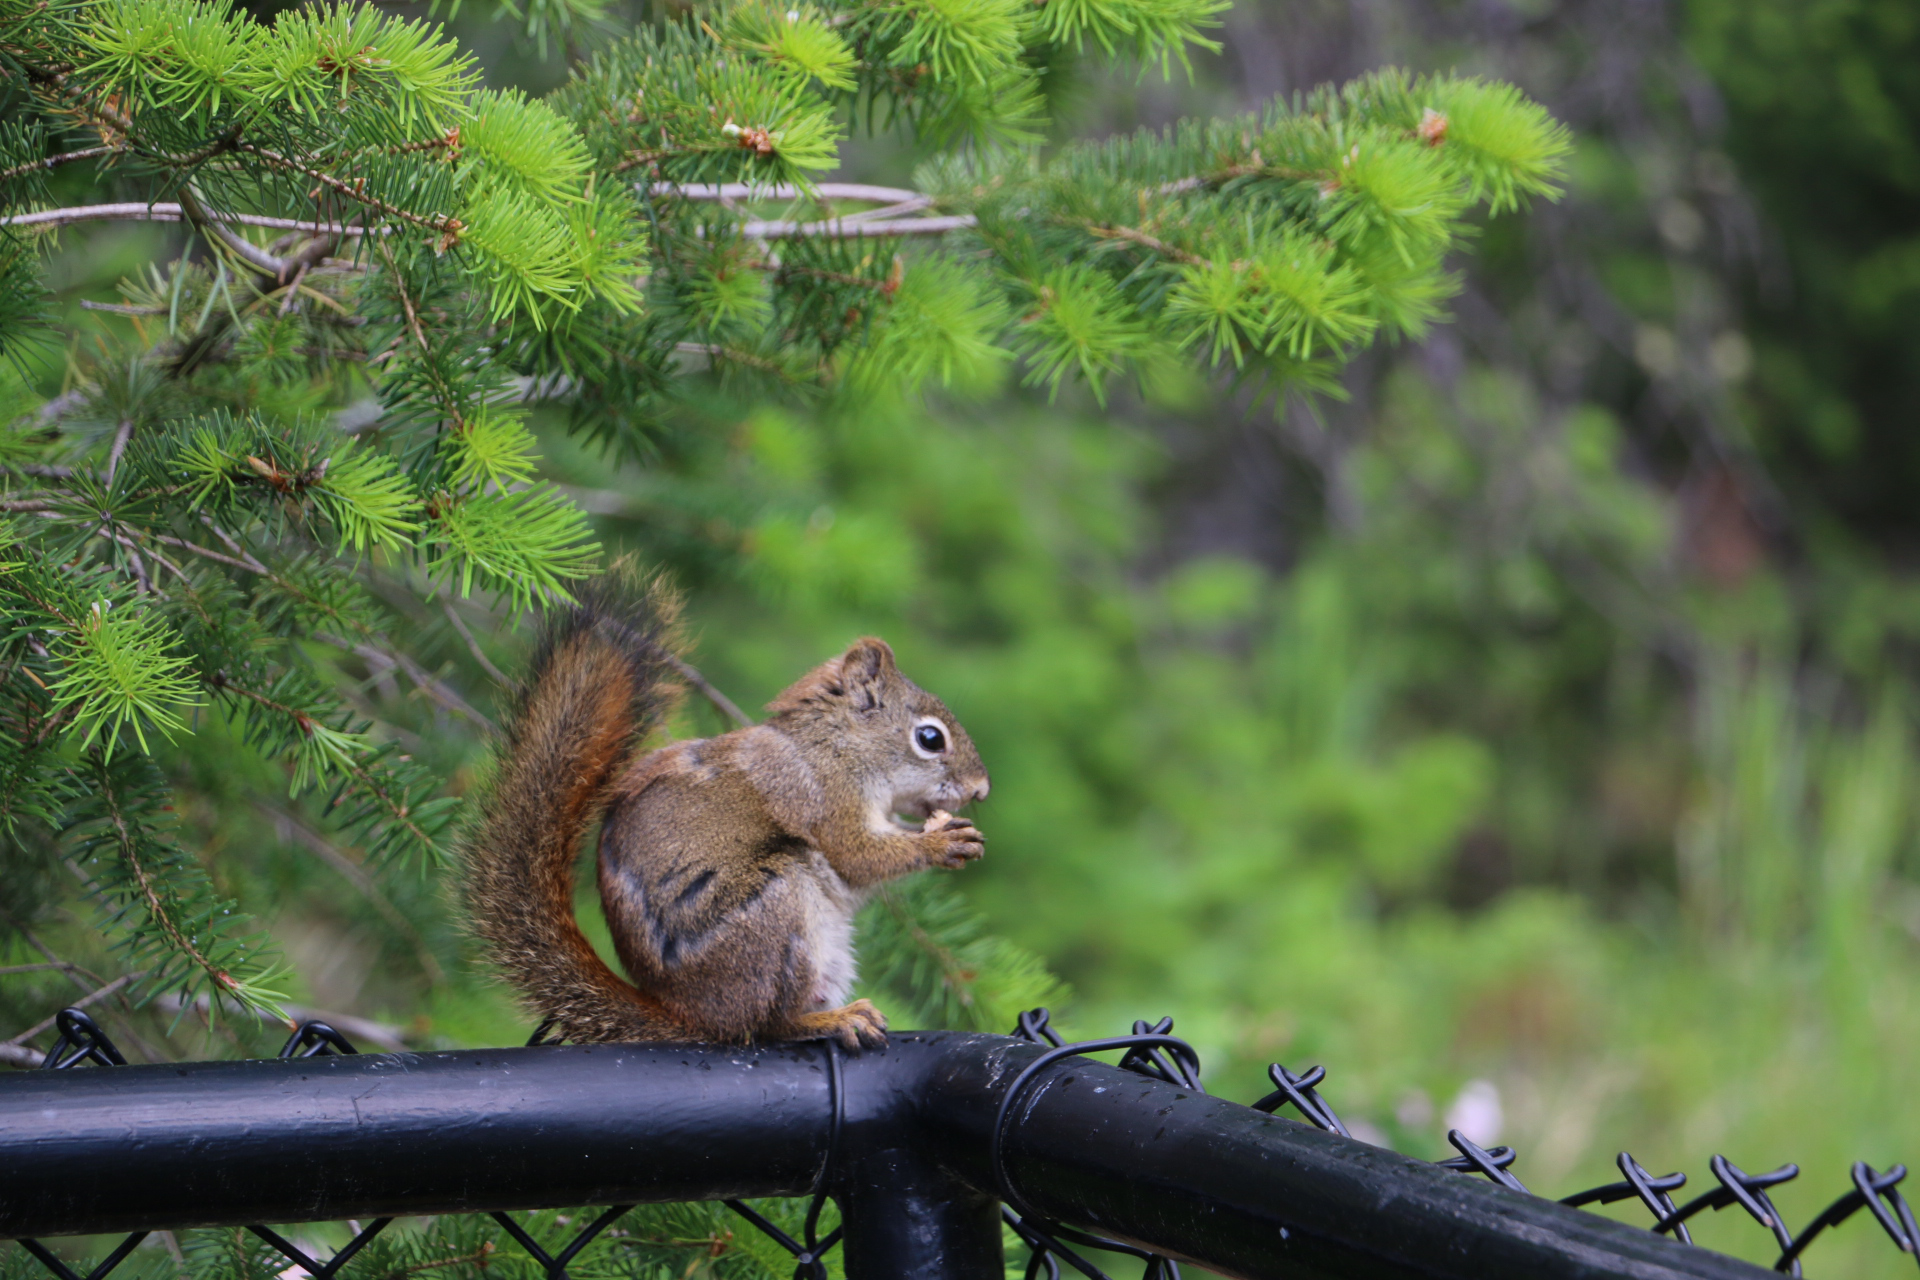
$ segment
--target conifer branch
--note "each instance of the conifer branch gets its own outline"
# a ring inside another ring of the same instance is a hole
[[[459,219],[446,215],[418,214],[394,205],[365,190],[364,182],[350,183],[299,160],[256,145],[241,143],[235,148],[285,172],[298,173],[325,186],[340,195],[384,215],[439,234],[443,248],[456,242],[464,226]]]
[[[127,149],[120,145],[103,145],[49,156],[33,161],[0,170],[0,182],[9,181],[33,172],[53,169],[69,163],[123,153]]]
[[[772,184],[761,186],[743,183],[687,183],[655,182],[645,189],[654,196],[676,196],[691,200],[723,202],[745,200],[791,201],[801,199],[861,201],[884,205],[912,204],[920,208],[933,204],[933,198],[917,191],[866,184],[821,182],[806,190],[791,184]]]
[[[0,216],[0,226],[28,227],[69,225],[91,221],[136,221],[179,222],[188,219],[178,202],[122,202],[67,207],[29,213]],[[353,225],[203,209],[203,216],[214,222],[253,226],[275,230],[308,232],[317,235],[357,237],[369,234],[369,229]],[[385,234],[385,228],[374,228],[372,234]]]
[[[878,895],[888,914],[922,954],[936,967],[943,990],[962,1005],[972,1005],[971,982],[977,975],[962,964],[951,948],[939,943],[897,896],[891,886],[883,886]]]
[[[380,888],[364,866],[284,809],[257,802],[257,809],[282,829],[283,833],[325,863],[356,889],[384,920],[408,941],[418,963],[431,985],[443,985],[446,980],[445,971],[417,929]]]
[[[217,220],[210,218],[202,206],[192,183],[183,185],[180,206],[183,213],[195,226],[245,261],[278,281],[284,281],[292,267],[289,262],[257,246],[234,232]]]
[[[462,638],[470,653],[481,668],[503,688],[513,688],[515,682],[491,662],[450,599],[442,602],[443,611],[451,624]]]
[[[672,652],[663,650],[663,655],[670,666],[685,680],[704,696],[718,709],[742,728],[751,727],[756,723],[729,698],[710,682],[694,667]]]
[[[1148,249],[1161,256],[1186,265],[1200,266],[1207,265],[1209,260],[1186,251],[1136,228],[1119,225],[1103,225],[1087,221],[1081,224],[1096,238],[1119,239]]]
[[[82,1009],[118,993],[143,977],[145,972],[137,971],[119,976],[64,1007]],[[59,1018],[57,1013],[0,1044],[9,1047],[20,1047],[27,1041],[51,1028]]]
[[[396,795],[388,785],[344,751],[336,747],[327,751],[330,762],[355,782],[383,816],[382,820],[412,837],[421,849],[431,851],[438,849],[434,836],[420,825],[405,794]],[[338,731],[325,728],[314,715],[238,684],[219,672],[206,682],[216,691],[230,693],[277,713],[290,721],[302,738],[311,741],[324,734],[338,739]]]
[[[111,827],[113,840],[120,860],[133,877],[145,915],[162,933],[174,952],[195,965],[210,982],[213,989],[232,995],[243,1003],[252,1003],[256,998],[226,970],[213,962],[182,926],[158,885],[140,848],[141,841],[134,832],[123,799],[108,769],[96,766],[94,773],[99,785],[98,794]]]
[[[748,240],[770,240],[800,238],[853,239],[943,235],[977,226],[978,218],[970,213],[919,218],[861,220],[856,217],[811,221],[772,220],[747,222],[741,225],[740,234]]]

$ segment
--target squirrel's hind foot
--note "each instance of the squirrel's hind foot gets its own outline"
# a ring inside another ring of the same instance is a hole
[[[793,1038],[802,1040],[837,1039],[846,1047],[855,1050],[886,1045],[887,1019],[869,1000],[862,998],[836,1009],[800,1015],[795,1021]]]

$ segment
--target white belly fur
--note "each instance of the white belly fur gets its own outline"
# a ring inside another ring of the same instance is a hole
[[[812,853],[812,875],[806,900],[805,928],[807,944],[814,972],[813,1007],[818,1010],[837,1008],[847,1003],[857,976],[857,960],[853,943],[853,917],[866,897],[847,886],[817,851]]]

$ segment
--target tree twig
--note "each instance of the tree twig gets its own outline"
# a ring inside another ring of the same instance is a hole
[[[1135,228],[1121,225],[1104,225],[1088,222],[1083,224],[1092,236],[1103,239],[1119,239],[1140,246],[1185,265],[1196,266],[1207,265],[1208,260]]]
[[[291,265],[289,261],[251,243],[208,215],[191,183],[182,186],[180,208],[184,215],[200,229],[252,266],[279,281],[285,281]]]
[[[121,976],[87,994],[66,1008],[82,1009],[116,993],[144,975],[143,970]],[[9,1046],[18,1046],[53,1026],[58,1017],[57,1013],[3,1043]]]
[[[919,218],[862,220],[855,218],[803,221],[771,220],[745,222],[740,229],[740,235],[749,240],[800,238],[848,239],[930,235],[939,235],[975,227],[978,219],[970,213]]]
[[[504,687],[511,688],[514,682],[489,660],[464,621],[459,615],[451,600],[443,600],[443,609],[450,622],[463,639],[476,662],[497,682]]]
[[[135,424],[130,417],[122,420],[118,426],[111,446],[104,477],[106,484],[110,487],[114,478],[118,465],[130,439]]]
[[[742,727],[751,727],[755,722],[724,694],[714,686],[695,668],[671,652],[662,650],[665,659],[679,675],[710,701],[716,707]]]
[[[373,1045],[385,1052],[403,1052],[406,1048],[400,1028],[355,1015],[290,1004],[284,1006],[293,1024],[314,1020],[323,1021],[355,1040]],[[165,1012],[177,1012],[186,1007],[203,1013],[211,1007],[210,998],[204,994],[195,997],[190,1001],[184,1001],[176,994],[166,994],[156,999],[155,1004]],[[238,1012],[251,1015],[261,1022],[274,1026],[289,1026],[262,1010],[240,1008]]]
[[[0,181],[8,181],[38,170],[50,170],[65,164],[122,152],[125,148],[118,145],[103,145],[49,156],[0,171]]]
[[[8,920],[32,947],[43,955],[56,967],[66,971],[71,982],[84,992],[92,989],[78,975],[84,974],[97,985],[103,984],[104,980],[84,967],[64,961],[22,923],[9,915]]]
[[[472,706],[453,689],[429,674],[407,655],[363,642],[355,642],[316,631],[314,638],[360,657],[371,664],[390,670],[397,668],[404,671],[418,688],[447,710],[455,712],[490,730],[495,727],[489,718]]]
[[[286,811],[256,801],[256,808],[281,830],[283,839],[290,839],[318,857],[356,888],[385,920],[408,940],[423,971],[432,985],[442,985],[446,980],[445,972],[416,928],[384,893],[362,865]]]
[[[172,202],[122,202],[68,207],[0,217],[0,226],[59,226],[88,221],[139,221],[176,222],[187,220],[181,204]],[[365,227],[204,209],[204,216],[212,221],[333,236],[361,236],[369,233]]]
[[[805,199],[861,201],[879,204],[899,204],[918,201],[932,204],[932,198],[914,190],[853,183],[819,183],[809,191],[790,184],[757,185],[742,183],[701,184],[680,184],[657,182],[647,187],[648,193],[657,196],[672,196],[701,201],[721,201],[746,199],[777,200]]]

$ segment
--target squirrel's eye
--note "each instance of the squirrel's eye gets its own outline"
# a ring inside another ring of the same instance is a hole
[[[946,735],[939,724],[928,722],[916,726],[913,732],[913,744],[922,752],[929,755],[935,755],[944,751],[948,745]]]

